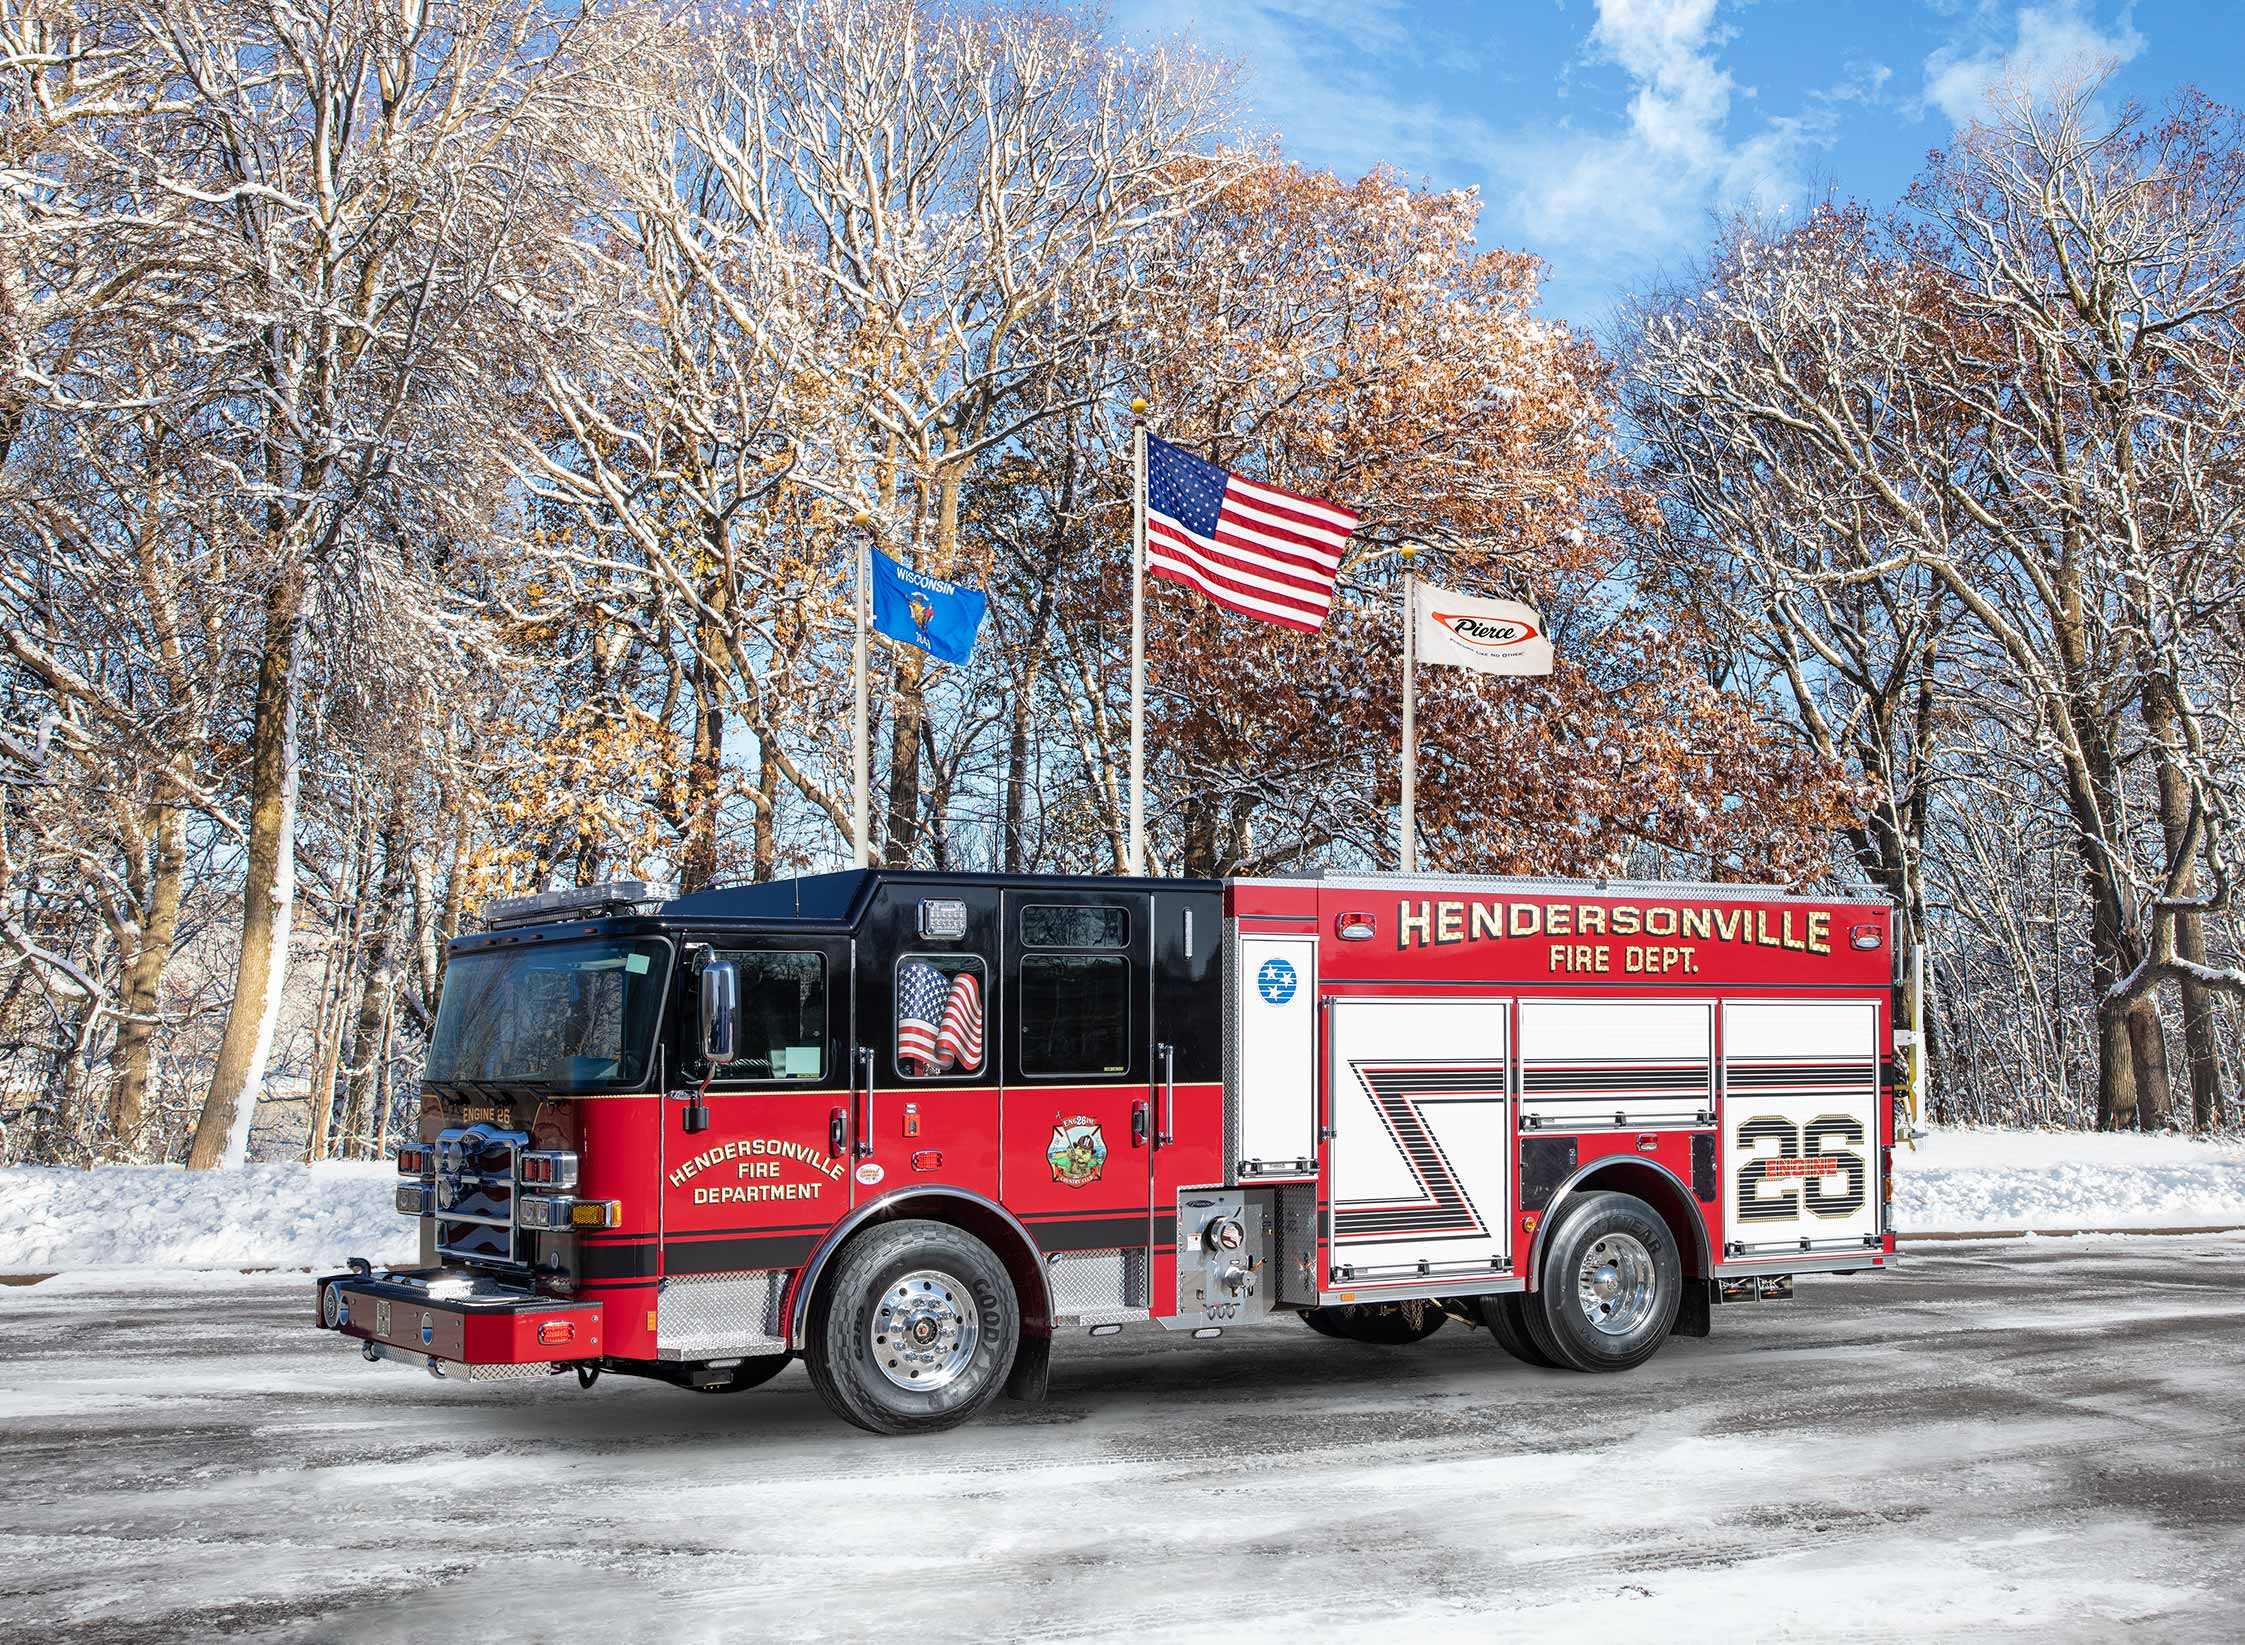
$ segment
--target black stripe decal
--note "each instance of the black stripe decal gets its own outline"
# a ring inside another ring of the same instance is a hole
[[[585,1244],[579,1252],[579,1275],[585,1283],[594,1283],[655,1276],[658,1272],[659,1247],[651,1240],[628,1244]]]
[[[797,1267],[807,1260],[817,1240],[807,1233],[781,1236],[667,1242],[663,1270],[668,1275],[710,1274],[752,1270]]]
[[[1141,1212],[1134,1216],[1074,1220],[1069,1222],[1047,1222],[1036,1225],[1032,1231],[1039,1248],[1046,1252],[1144,1247],[1148,1241],[1148,1215]]]

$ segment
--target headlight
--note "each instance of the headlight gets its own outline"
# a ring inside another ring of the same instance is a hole
[[[397,1184],[395,1195],[395,1207],[399,1214],[417,1217],[428,1214],[431,1210],[432,1193],[428,1184],[417,1180]]]

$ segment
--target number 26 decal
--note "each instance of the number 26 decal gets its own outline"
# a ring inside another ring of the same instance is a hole
[[[1822,1218],[1844,1218],[1862,1209],[1867,1197],[1867,1172],[1862,1154],[1829,1145],[1833,1139],[1861,1147],[1866,1140],[1862,1122],[1845,1115],[1823,1115],[1798,1128],[1784,1117],[1764,1115],[1748,1119],[1738,1127],[1737,1147],[1753,1155],[1737,1171],[1738,1218],[1743,1222],[1796,1220],[1803,1211]],[[1833,1177],[1845,1177],[1845,1188],[1834,1192],[1826,1184]]]

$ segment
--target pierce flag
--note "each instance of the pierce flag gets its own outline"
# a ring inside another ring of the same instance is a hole
[[[1539,612],[1516,601],[1469,597],[1419,581],[1413,589],[1417,658],[1422,663],[1449,665],[1500,675],[1547,675],[1553,671],[1554,654]]]

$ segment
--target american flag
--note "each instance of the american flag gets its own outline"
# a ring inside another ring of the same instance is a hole
[[[933,964],[917,960],[907,963],[900,976],[897,1039],[897,1054],[909,1071],[932,1074],[955,1068],[965,1073],[978,1069],[983,1057],[983,1013],[978,980],[970,969],[949,977]]]
[[[1185,583],[1230,610],[1304,631],[1317,632],[1329,611],[1341,557],[1358,517],[1349,509],[1242,478],[1151,435],[1147,439],[1147,567],[1154,574]]]

